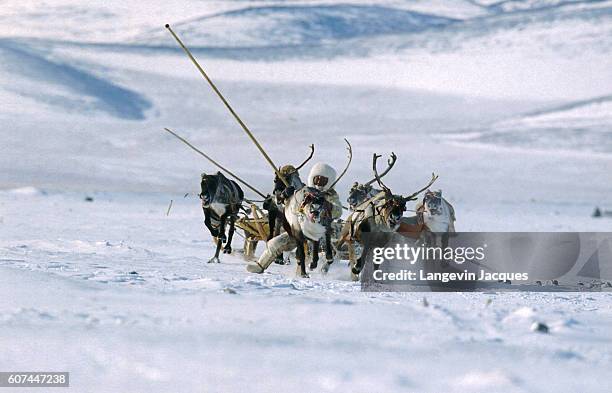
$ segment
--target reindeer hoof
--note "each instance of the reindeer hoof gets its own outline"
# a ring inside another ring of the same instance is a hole
[[[329,270],[330,264],[331,263],[326,262],[326,263],[322,265],[321,269],[321,273],[323,274],[327,274]]]
[[[310,278],[310,276],[306,273],[299,273],[299,277],[304,278]]]
[[[231,254],[232,250],[231,247],[226,247],[228,248],[224,248],[223,251],[224,254]]]
[[[309,266],[310,270],[315,270],[317,267],[318,266],[318,262],[316,261],[312,261]]]
[[[220,263],[220,261],[218,257],[214,257],[212,258],[207,262],[210,263]]]

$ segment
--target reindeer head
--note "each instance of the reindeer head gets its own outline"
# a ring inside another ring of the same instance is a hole
[[[347,199],[350,209],[354,210],[356,207],[367,199],[371,197],[375,194],[374,189],[371,184],[360,184],[355,182],[352,186],[349,192],[349,196]]]
[[[378,174],[376,163],[377,160],[380,156],[374,153],[373,158],[373,168],[375,179],[384,191],[385,195],[381,200],[381,202],[377,208],[384,219],[386,224],[391,228],[395,228],[399,223],[402,216],[406,209],[406,203],[409,201],[416,200],[419,194],[431,186],[438,177],[432,173],[432,177],[429,183],[423,188],[408,196],[397,195],[392,193],[390,189],[381,180],[382,176]],[[395,162],[395,155],[392,153],[391,159],[389,161],[389,166],[392,167]],[[383,175],[386,174],[387,170]]]
[[[439,215],[443,214],[442,199],[442,190],[434,191],[427,190],[424,195],[423,202],[423,208],[432,215]]]
[[[325,226],[331,223],[332,217],[332,206],[322,193],[315,189],[309,189],[305,191],[303,202],[300,207],[300,211],[307,217],[309,221]]]
[[[280,173],[287,182],[296,189],[301,187],[303,184],[299,175],[298,169],[291,165],[286,165],[281,167],[279,171]],[[274,182],[274,189],[273,193],[278,197],[286,188],[285,183],[280,179],[278,175],[275,175]]]
[[[373,163],[372,165],[374,174],[374,178],[372,181],[376,180],[379,185],[385,193],[385,197],[381,200],[382,206],[378,209],[385,222],[390,228],[395,228],[398,224],[406,209],[406,199],[400,195],[396,195],[391,192],[390,188],[385,185],[382,181],[382,177],[394,166],[397,156],[392,152],[388,162],[388,167],[382,175],[378,173],[376,162],[382,156],[375,154],[373,156]]]
[[[382,201],[382,206],[379,212],[383,218],[386,225],[391,228],[395,228],[399,225],[401,217],[402,217],[406,209],[406,204],[408,200],[400,195],[396,195],[386,191],[386,195]]]
[[[314,145],[310,145],[310,154],[297,168],[292,165],[286,165],[280,168],[278,172],[284,178],[284,182],[276,173],[274,180],[274,187],[273,194],[277,197],[277,202],[281,202],[280,197],[281,193],[286,189],[287,185],[285,181],[287,182],[289,186],[293,186],[295,189],[299,189],[304,185],[299,175],[299,170],[311,159],[313,155],[315,150]]]
[[[212,203],[216,194],[219,182],[219,178],[220,172],[215,175],[207,175],[206,173],[202,173],[201,178],[201,192],[199,196],[202,201],[202,207],[208,207]]]
[[[380,156],[374,154],[374,173],[375,177],[364,184],[360,184],[356,182],[351,187],[347,201],[351,210],[355,210],[359,205],[382,191],[373,187],[372,184],[386,175],[394,165],[397,158],[395,154],[391,152],[391,156],[388,161],[388,166],[382,174],[378,175],[376,168],[376,161]]]

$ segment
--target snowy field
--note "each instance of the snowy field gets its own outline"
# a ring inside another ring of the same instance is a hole
[[[243,238],[235,236],[233,256],[223,255],[221,265],[205,264],[214,251],[197,198],[200,173],[217,171],[162,130],[170,127],[264,191],[272,188],[269,168],[164,29],[167,22],[182,36],[278,165],[303,161],[310,143],[316,144],[315,159],[341,168],[345,163],[344,136],[353,143],[354,163],[337,188],[343,200],[352,182],[369,180],[372,153],[397,153],[398,161],[386,182],[394,191],[408,194],[426,184],[432,170],[441,176],[436,185],[456,208],[459,231],[612,231],[612,218],[591,218],[595,206],[612,211],[612,1],[346,1],[209,1],[132,3],[113,1],[95,4],[66,0],[54,2],[4,2],[0,11],[0,189],[0,371],[70,371],[72,392],[189,392],[193,391],[392,392],[611,392],[612,383],[606,378],[612,365],[612,295],[608,293],[484,293],[478,294],[362,293],[343,262],[335,263],[327,277],[314,272],[309,280],[295,278],[295,266],[273,266],[263,275],[248,274],[240,252]],[[531,331],[533,321],[549,325],[549,335]]]

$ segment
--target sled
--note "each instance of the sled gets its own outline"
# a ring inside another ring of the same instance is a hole
[[[244,231],[244,258],[247,260],[253,259],[258,241],[267,241],[269,230],[269,226],[267,214],[261,211],[256,205],[252,204],[250,207],[251,216],[246,215],[239,218],[234,225]]]

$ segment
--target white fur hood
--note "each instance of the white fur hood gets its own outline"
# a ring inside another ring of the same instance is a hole
[[[308,177],[308,186],[319,189],[322,191],[328,190],[331,185],[335,182],[337,174],[334,168],[327,164],[319,162],[314,165],[310,171]],[[314,185],[314,176],[323,176],[329,178],[328,183],[324,187],[320,188]]]

